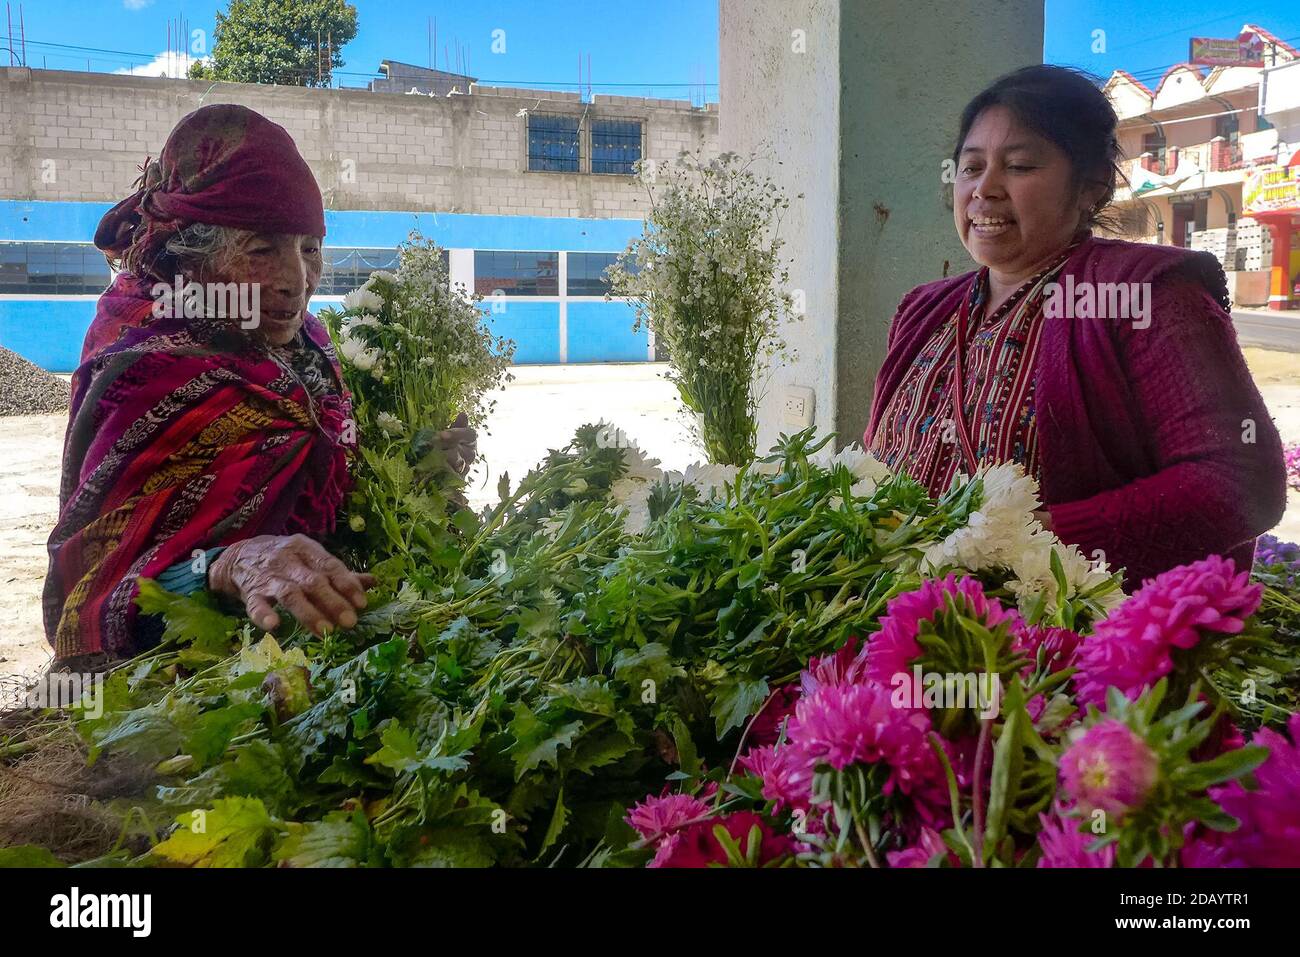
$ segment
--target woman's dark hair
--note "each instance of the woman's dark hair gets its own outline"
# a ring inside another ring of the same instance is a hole
[[[974,122],[987,109],[1000,106],[1009,110],[1021,124],[1059,147],[1069,158],[1073,172],[1073,184],[1076,189],[1095,184],[1105,186],[1102,196],[1086,215],[1083,225],[1115,229],[1116,224],[1102,212],[1111,202],[1118,184],[1124,177],[1118,166],[1120,152],[1116,133],[1118,119],[1108,99],[1101,91],[1096,78],[1079,70],[1051,65],[1033,65],[1015,71],[999,78],[970,101],[963,111],[952,158],[956,165],[964,142]]]

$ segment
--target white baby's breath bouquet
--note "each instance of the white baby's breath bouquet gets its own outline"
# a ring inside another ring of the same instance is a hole
[[[440,248],[413,231],[400,250],[397,273],[374,271],[363,286],[345,295],[342,310],[323,311],[322,318],[331,329],[362,429],[372,425],[385,435],[411,434],[423,428],[445,430],[462,411],[474,427],[484,424],[493,406],[486,396],[510,377],[508,371],[514,352],[514,342],[490,334],[478,305],[481,297],[470,295],[463,286],[451,286]]]
[[[515,343],[490,334],[478,302],[463,286],[451,286],[440,247],[413,232],[400,250],[397,273],[374,271],[363,286],[345,295],[342,310],[324,310],[320,316],[331,332],[353,403],[360,462],[353,470],[356,485],[348,500],[344,539],[337,546],[343,554],[382,559],[370,569],[397,581],[418,569],[437,568],[453,560],[438,531],[473,523],[455,512],[464,481],[446,459],[441,434],[463,414],[472,428],[484,425],[494,404],[488,395],[508,379]]]
[[[787,353],[778,331],[783,317],[796,317],[793,298],[784,288],[789,273],[780,260],[779,218],[790,202],[770,178],[762,178],[749,170],[755,157],[744,160],[730,152],[706,161],[699,153],[682,152],[675,162],[640,166],[640,174],[650,196],[652,208],[642,235],[631,242],[621,261],[607,269],[612,295],[631,297],[636,303],[638,328],[646,322],[667,349],[671,368],[669,375],[693,420],[710,462],[744,466],[754,457],[762,371]]]

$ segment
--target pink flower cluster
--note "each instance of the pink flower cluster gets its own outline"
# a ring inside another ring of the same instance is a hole
[[[1210,790],[1210,795],[1224,811],[1238,819],[1240,825],[1235,831],[1224,833],[1208,832],[1184,850],[1184,866],[1300,867],[1300,713],[1291,717],[1287,728],[1290,739],[1270,729],[1261,729],[1253,736],[1252,743],[1269,749],[1269,756],[1253,773],[1253,786],[1248,789],[1238,780]]]
[[[1234,634],[1242,632],[1246,620],[1259,608],[1263,586],[1249,583],[1249,571],[1236,572],[1232,559],[1214,556],[1172,569],[1148,581],[1103,621],[1078,649],[1077,664],[1080,670],[1073,678],[1080,704],[1104,705],[1107,688],[1116,687],[1131,701],[1174,669],[1171,652],[1176,648],[1188,649],[1197,645],[1207,633]]]
[[[794,841],[787,836],[775,834],[766,820],[756,813],[747,811],[714,816],[709,805],[696,797],[683,794],[667,794],[647,799],[634,807],[627,817],[628,822],[648,844],[656,848],[656,853],[649,866],[655,868],[698,868],[727,865],[727,853],[714,832],[720,824],[745,854],[750,850],[749,840],[752,829],[758,826],[760,845],[756,861],[761,865],[790,856],[794,850]]]
[[[1160,774],[1158,757],[1146,742],[1119,720],[1109,719],[1095,725],[1069,747],[1061,757],[1060,774],[1063,794],[1087,814],[1099,808],[1116,821],[1143,804]]]
[[[886,613],[880,620],[881,627],[868,646],[866,667],[868,678],[886,688],[890,687],[895,675],[908,673],[913,662],[921,656],[921,649],[917,639],[922,621],[934,621],[946,608],[950,597],[969,614],[991,628],[1005,621],[1018,631],[1022,626],[1020,616],[1015,610],[1003,608],[999,602],[986,596],[979,581],[967,575],[959,580],[954,574],[944,579],[927,580],[915,591],[897,596],[887,605]]]

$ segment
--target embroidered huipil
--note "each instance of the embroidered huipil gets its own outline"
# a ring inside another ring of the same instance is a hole
[[[982,307],[987,297],[987,269],[980,269],[971,290],[971,330],[965,349],[962,413],[979,465],[1016,461],[1034,478],[1041,477],[1034,402],[1035,360],[1041,335],[1045,286],[1054,279],[1067,258],[1063,255],[1057,262],[1026,282],[990,316]],[[930,337],[882,414],[869,451],[890,467],[910,474],[937,496],[948,488],[958,473],[969,474],[956,425],[957,312]]]

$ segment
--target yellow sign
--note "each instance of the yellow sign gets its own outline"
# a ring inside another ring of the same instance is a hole
[[[1285,167],[1278,165],[1266,165],[1249,170],[1243,185],[1243,212],[1247,215],[1261,212],[1287,210],[1300,211],[1300,166]]]

